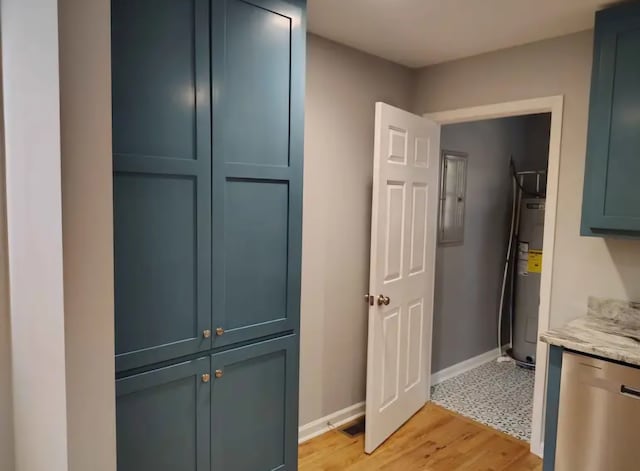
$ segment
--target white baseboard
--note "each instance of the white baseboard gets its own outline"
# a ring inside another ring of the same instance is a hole
[[[299,427],[299,444],[325,433],[330,430],[341,426],[347,423],[355,420],[365,415],[365,402],[363,401],[315,420]],[[432,386],[486,363],[497,359],[500,355],[500,351],[496,348],[437,372],[431,376]]]
[[[365,415],[365,402],[361,402],[325,416],[299,427],[299,444],[309,440],[317,436],[321,435],[334,428],[339,427],[347,423],[357,419]]]
[[[489,362],[497,359],[501,354],[500,350],[496,348],[444,369],[432,374],[431,379],[431,384],[435,385]]]

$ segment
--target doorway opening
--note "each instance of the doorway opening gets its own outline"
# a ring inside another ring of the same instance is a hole
[[[550,326],[550,310],[555,240],[555,235],[562,127],[563,96],[549,96],[452,110],[425,114],[424,116],[444,126],[450,124],[469,122],[495,118],[503,118],[550,112],[551,116],[548,149],[548,161],[546,177],[543,246],[544,262],[541,269],[538,313],[537,338],[541,332],[548,330]],[[543,450],[544,409],[548,351],[547,345],[537,340],[535,359],[536,363],[530,437],[530,451],[541,458]]]
[[[551,112],[450,124],[441,126],[441,184],[438,237],[436,256],[432,356],[432,400],[437,404],[525,441],[530,441],[533,405],[544,228]]]

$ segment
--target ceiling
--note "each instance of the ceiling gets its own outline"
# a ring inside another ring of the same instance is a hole
[[[594,12],[612,0],[308,0],[308,14],[309,28],[312,32],[335,41],[410,67],[420,67],[568,34],[592,28]]]

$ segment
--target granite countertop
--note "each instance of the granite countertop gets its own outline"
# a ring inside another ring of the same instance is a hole
[[[540,336],[540,340],[549,344],[566,348],[575,351],[589,354],[634,365],[640,366],[640,303],[597,298],[589,298],[587,315],[572,321],[559,328],[549,330]]]

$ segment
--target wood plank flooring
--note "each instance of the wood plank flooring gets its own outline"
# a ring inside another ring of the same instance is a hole
[[[336,430],[310,440],[299,447],[299,471],[373,471],[377,470],[394,471],[447,471],[458,470],[481,471],[542,471],[541,459],[529,453],[529,444],[435,405],[430,402],[370,456],[364,453],[364,435],[352,438]]]

